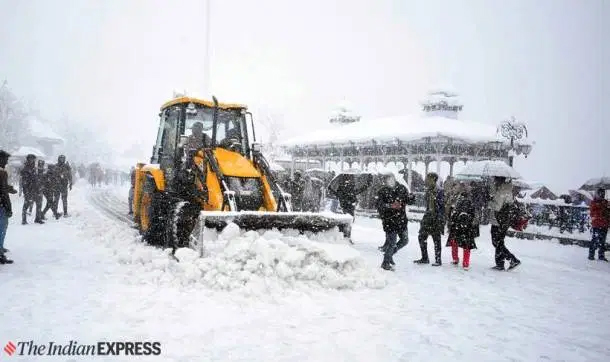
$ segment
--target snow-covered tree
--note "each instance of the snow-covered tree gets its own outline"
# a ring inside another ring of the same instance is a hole
[[[94,162],[99,162],[104,163],[109,160],[114,160],[116,152],[112,148],[108,141],[109,137],[101,127],[86,121],[74,119],[65,115],[58,120],[51,122],[54,129],[65,139],[65,143],[61,148],[61,153],[65,154],[72,163],[83,163],[88,164]]]
[[[281,151],[278,146],[278,142],[282,140],[285,135],[286,127],[285,121],[283,115],[278,112],[267,109],[259,110],[258,120],[255,120],[255,126],[257,133],[257,138],[258,142],[263,144],[264,154],[273,160],[277,156],[281,155]]]
[[[23,104],[18,98],[10,89],[6,80],[0,85],[0,148],[10,150],[18,146],[26,130],[25,121],[27,113]]]

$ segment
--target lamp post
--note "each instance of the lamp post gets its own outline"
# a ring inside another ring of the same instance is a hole
[[[513,167],[513,160],[516,149],[514,143],[517,139],[517,141],[523,138],[523,136],[528,137],[527,127],[524,123],[516,121],[515,117],[511,117],[511,119],[505,121],[500,124],[498,128],[498,132],[506,139],[510,140],[509,161],[509,166]],[[531,148],[528,149],[531,150]]]
[[[210,14],[211,10],[211,0],[205,0],[206,7],[205,14],[205,55],[204,62],[204,96],[208,97],[210,88],[209,84],[210,82],[210,24],[211,18]]]

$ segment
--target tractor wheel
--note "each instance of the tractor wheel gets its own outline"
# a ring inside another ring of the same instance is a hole
[[[164,246],[165,242],[165,208],[164,206],[165,202],[163,194],[157,190],[153,178],[146,178],[142,200],[141,219],[141,232],[145,241],[149,244],[155,246]]]
[[[176,248],[191,247],[192,245],[191,235],[197,222],[197,219],[201,208],[199,204],[186,201],[172,203],[172,206],[168,208],[170,210],[168,219],[171,220],[172,226],[168,234],[168,239]]]

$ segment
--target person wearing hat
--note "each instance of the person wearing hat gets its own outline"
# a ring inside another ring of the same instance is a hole
[[[4,242],[8,226],[8,220],[12,215],[12,206],[9,194],[14,194],[18,192],[13,187],[8,184],[8,172],[5,170],[10,154],[3,150],[0,150],[0,264],[10,264],[14,262],[6,258],[5,254],[8,250],[4,248]]]
[[[26,157],[26,161],[24,167],[21,171],[21,184],[23,189],[24,201],[22,212],[22,224],[27,225],[27,212],[31,205],[35,203],[36,205],[35,223],[43,224],[41,209],[41,203],[38,197],[40,190],[40,184],[36,168],[36,156],[32,154],[28,154]]]
[[[70,165],[66,161],[66,155],[60,155],[56,164],[55,169],[57,177],[58,182],[55,197],[57,204],[61,197],[63,209],[63,216],[68,218],[68,199],[67,201],[68,190],[72,190],[72,171]]]
[[[610,223],[610,205],[608,201],[605,197],[605,191],[603,188],[599,188],[596,192],[594,200],[590,204],[590,213],[592,229],[592,238],[589,249],[589,253],[588,260],[594,260],[595,252],[598,248],[598,260],[607,261],[609,260],[605,257],[605,247],[608,230]]]
[[[191,134],[188,138],[186,145],[187,148],[197,150],[203,147],[211,145],[211,138],[203,131],[204,127],[202,122],[195,122],[191,128]]]
[[[384,245],[382,249],[384,256],[381,266],[384,270],[394,270],[394,264],[393,256],[399,250],[408,244],[408,221],[406,211],[406,205],[414,203],[414,196],[409,194],[407,187],[397,182],[394,174],[390,171],[386,171],[382,173],[384,180],[384,184],[377,193],[376,198],[376,206],[386,236]]]
[[[431,266],[442,266],[441,254],[442,250],[441,239],[441,234],[444,234],[444,229],[445,223],[444,218],[445,214],[444,209],[444,197],[443,190],[437,186],[439,175],[433,172],[426,174],[426,181],[425,204],[426,210],[420,223],[420,227],[418,237],[421,253],[421,258],[413,262],[417,264],[430,264],[428,253],[427,240],[430,235],[433,238],[435,262]]]

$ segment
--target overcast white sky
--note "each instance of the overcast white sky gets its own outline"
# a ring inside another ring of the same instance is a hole
[[[608,127],[610,78],[610,2],[602,0],[459,0],[285,1],[281,0],[212,0],[212,49],[210,90],[223,101],[248,103],[254,110],[266,108],[283,115],[293,134],[325,123],[332,108],[345,97],[364,118],[416,113],[421,97],[431,86],[449,84],[461,94],[465,106],[461,118],[495,124],[512,115],[527,123],[536,145],[529,158],[516,161],[516,167],[527,179],[545,182],[559,190],[577,187],[590,177],[610,174]],[[172,95],[172,90],[203,91],[205,0],[0,0],[0,78],[6,78],[15,92],[35,102],[45,116],[56,117],[66,113],[85,122],[103,123],[113,136],[112,142],[121,149],[136,141],[151,145],[156,131],[158,107]]]

